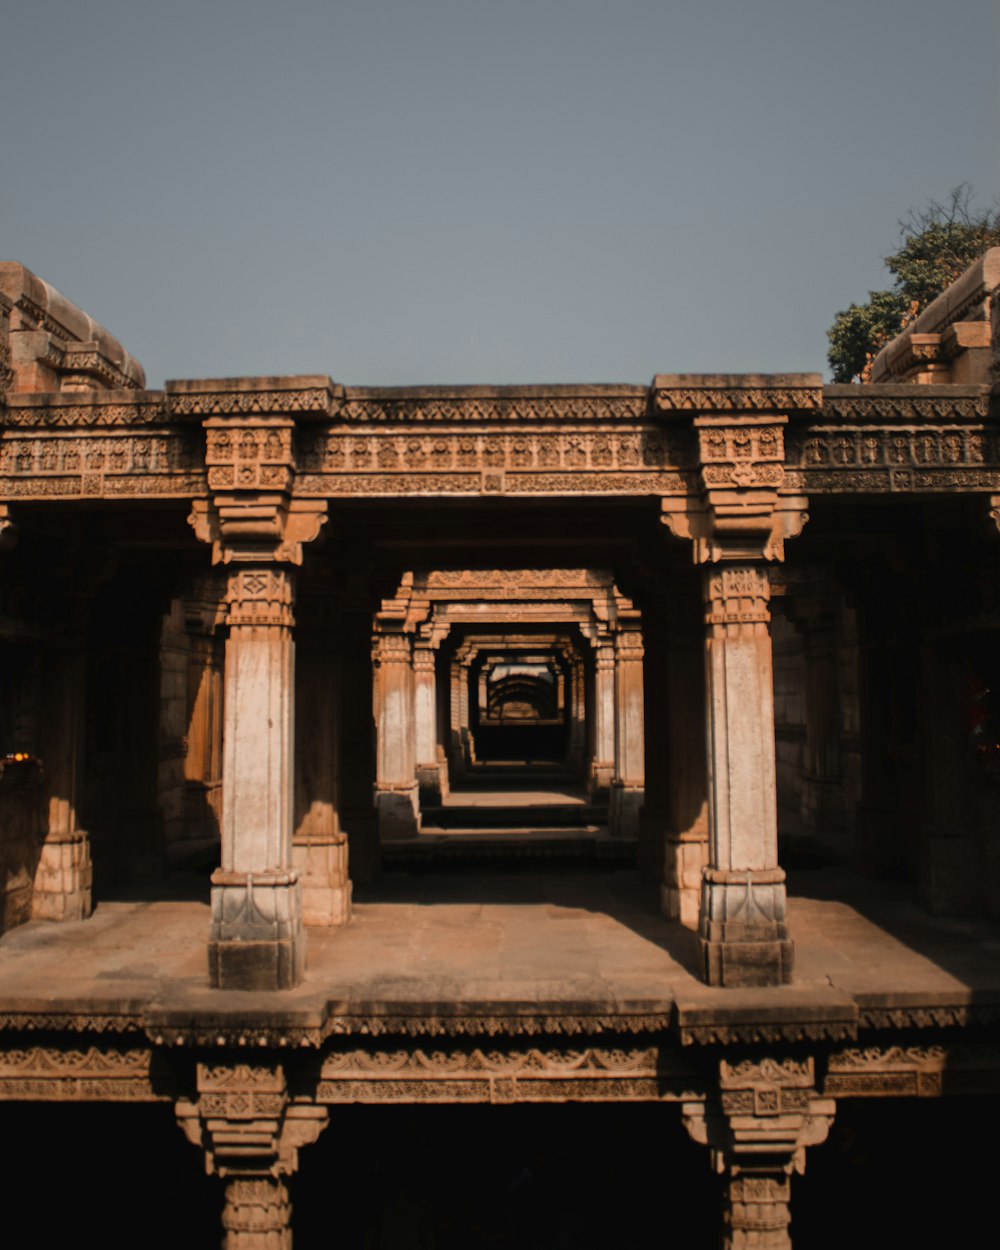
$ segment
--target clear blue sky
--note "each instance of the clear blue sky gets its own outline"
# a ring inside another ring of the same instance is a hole
[[[897,244],[897,219],[968,179],[985,207],[1000,193],[1000,43],[996,5],[989,0],[412,0],[97,0],[7,0],[2,9],[0,256],[25,263],[108,326],[145,365],[151,386],[167,378],[323,371],[346,383],[645,381],[656,371],[825,370],[826,330],[835,311],[889,281],[880,259]]]

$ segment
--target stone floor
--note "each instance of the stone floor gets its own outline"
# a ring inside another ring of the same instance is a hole
[[[1000,926],[982,920],[932,918],[895,889],[864,881],[839,868],[798,871],[791,878],[790,925],[796,945],[794,984],[772,990],[716,990],[696,979],[692,936],[659,916],[653,891],[633,872],[547,867],[504,872],[390,872],[375,886],[360,890],[354,920],[343,930],[309,930],[308,974],[303,986],[276,996],[212,992],[207,985],[205,944],[209,925],[205,879],[178,875],[167,882],[156,899],[105,901],[85,923],[32,922],[0,938],[0,1011],[104,1009],[130,1011],[152,1003],[194,1010],[276,1008],[309,1014],[335,1002],[348,1009],[355,1004],[539,1004],[658,1009],[764,1004],[782,1014],[803,1005],[1000,1002]]]

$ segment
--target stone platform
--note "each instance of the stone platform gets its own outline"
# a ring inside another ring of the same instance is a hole
[[[99,1018],[113,1031],[139,1027],[150,1035],[203,1041],[213,1027],[228,1039],[235,1028],[264,1042],[316,1044],[331,1033],[403,1028],[452,1031],[446,1020],[509,1021],[548,1020],[559,1033],[586,1017],[588,1030],[631,1028],[632,1021],[678,1033],[682,1041],[710,1041],[714,1032],[760,1041],[775,1034],[850,1038],[860,1030],[967,1023],[970,1013],[1000,1019],[1000,926],[986,921],[932,917],[894,890],[834,868],[794,873],[789,919],[797,954],[792,985],[741,990],[711,988],[697,979],[693,935],[661,918],[650,892],[633,871],[394,872],[361,892],[353,921],[346,929],[310,929],[306,981],[281,994],[210,990],[203,946],[209,920],[203,880],[177,875],[156,901],[105,901],[88,921],[59,924],[32,922],[0,939],[0,1021],[11,1027],[77,1027],[91,1029]]]

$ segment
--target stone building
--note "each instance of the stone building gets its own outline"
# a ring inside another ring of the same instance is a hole
[[[653,1102],[681,1120],[722,1178],[722,1211],[704,1212],[730,1247],[790,1247],[790,1180],[824,1139],[844,1099],[953,1097],[996,1090],[1000,1060],[998,785],[1000,781],[1000,411],[991,389],[1000,366],[1000,248],[975,265],[876,360],[871,384],[824,386],[819,375],[656,375],[650,385],[368,388],[314,376],[181,380],[147,391],[142,369],[113,336],[20,264],[0,263],[0,1098],[6,1102],[167,1103],[224,1188],[223,1226],[229,1250],[273,1250],[290,1244],[289,1182],[300,1155],[349,1104]],[[465,865],[460,896],[435,867]],[[547,901],[532,884],[540,872],[557,885]],[[412,869],[403,898],[385,884]],[[583,895],[571,869],[591,867]]]

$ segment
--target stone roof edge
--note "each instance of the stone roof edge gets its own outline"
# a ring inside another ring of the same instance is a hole
[[[989,321],[989,307],[987,302],[1000,284],[1000,246],[988,250],[924,309],[904,330],[881,349],[872,363],[871,375],[873,382],[878,383],[880,378],[891,378],[891,362],[899,358],[915,335],[944,333],[948,328],[964,319],[966,313],[976,311],[975,321]]]
[[[49,323],[54,332],[76,343],[93,343],[101,355],[113,364],[131,384],[140,389],[145,388],[145,373],[140,363],[129,353],[115,336],[50,284],[41,279],[24,265],[13,261],[0,261],[0,291],[13,306],[23,309],[28,315]]]

